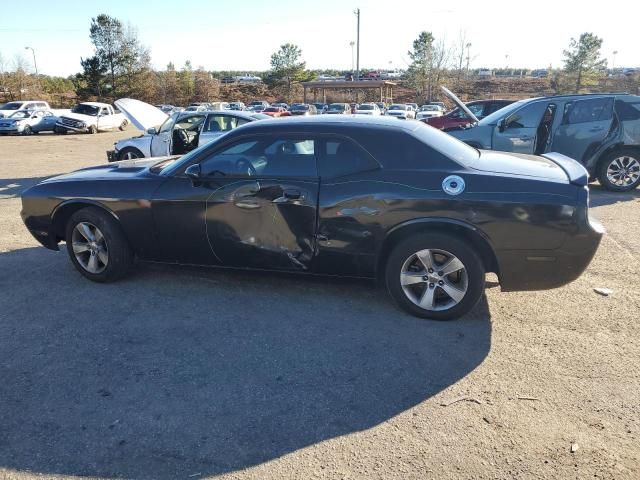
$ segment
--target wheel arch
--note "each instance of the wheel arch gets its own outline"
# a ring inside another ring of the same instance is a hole
[[[65,226],[72,215],[76,212],[84,208],[91,207],[95,207],[109,214],[121,225],[120,219],[117,214],[108,208],[103,204],[94,200],[84,199],[71,199],[63,202],[56,206],[51,215],[51,225],[52,233],[56,241],[60,241],[65,239]]]
[[[379,250],[377,261],[377,279],[384,278],[385,264],[390,253],[397,244],[409,235],[424,233],[447,233],[464,239],[470,243],[481,258],[486,271],[496,273],[499,277],[499,265],[493,248],[486,234],[474,226],[463,221],[453,219],[436,217],[438,218],[423,218],[411,220],[395,226],[388,231]]]
[[[602,163],[608,155],[616,151],[630,150],[636,152],[640,159],[640,144],[634,145],[626,145],[620,142],[616,142],[608,146],[600,152],[597,155],[595,159],[591,165],[592,166],[592,170],[597,176],[597,173],[601,167]]]

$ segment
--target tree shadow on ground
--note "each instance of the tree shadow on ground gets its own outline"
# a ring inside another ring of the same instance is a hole
[[[37,247],[0,254],[0,378],[0,467],[15,471],[122,478],[193,478],[235,471],[262,463],[327,439],[372,428],[437,394],[473,371],[488,355],[491,338],[490,316],[485,297],[471,314],[454,322],[426,322],[401,313],[382,290],[367,282],[228,271],[141,265],[130,279],[114,284],[99,285],[89,282],[72,269],[65,255]]]

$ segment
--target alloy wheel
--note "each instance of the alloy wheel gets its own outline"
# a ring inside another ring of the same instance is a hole
[[[434,249],[424,249],[413,254],[406,259],[402,266],[400,274],[400,280],[404,293],[411,302],[423,309],[431,311],[441,311],[450,309],[462,301],[466,294],[469,284],[468,274],[465,265],[454,255],[444,250]]]
[[[621,187],[627,187],[636,183],[640,177],[640,163],[637,159],[630,156],[623,156],[613,159],[608,165],[606,173],[608,181],[613,185]]]
[[[88,272],[92,274],[98,274],[104,271],[108,264],[109,258],[107,245],[103,234],[96,226],[88,222],[80,222],[74,228],[72,234],[72,247],[74,255],[78,263]]]

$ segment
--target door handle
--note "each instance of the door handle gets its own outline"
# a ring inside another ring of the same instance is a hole
[[[295,189],[285,189],[283,192],[283,196],[288,199],[298,199],[301,197],[301,193],[299,190]]]
[[[302,195],[300,191],[296,189],[285,189],[281,197],[275,198],[272,203],[280,204],[287,203],[291,200],[297,200],[302,198]]]
[[[532,137],[530,136],[520,136],[519,139],[523,141],[527,141],[532,139]]]

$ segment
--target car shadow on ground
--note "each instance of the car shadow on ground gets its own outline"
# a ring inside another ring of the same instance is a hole
[[[615,192],[607,190],[598,184],[589,184],[590,196],[590,206],[595,207],[604,206],[624,202],[634,201],[640,199],[640,189],[637,188],[633,190],[625,192]]]
[[[72,268],[64,253],[54,253],[41,248],[27,248],[0,255],[0,376],[0,468],[19,471],[118,478],[196,478],[244,469],[331,438],[375,427],[451,386],[474,370],[488,356],[491,340],[490,316],[485,297],[472,313],[455,322],[433,322],[416,319],[399,311],[384,292],[369,282],[138,264],[135,275],[119,283],[102,285],[88,282]]]
[[[23,191],[40,182],[55,175],[45,177],[11,178],[0,178],[0,199],[5,198],[11,198],[20,196]]]

